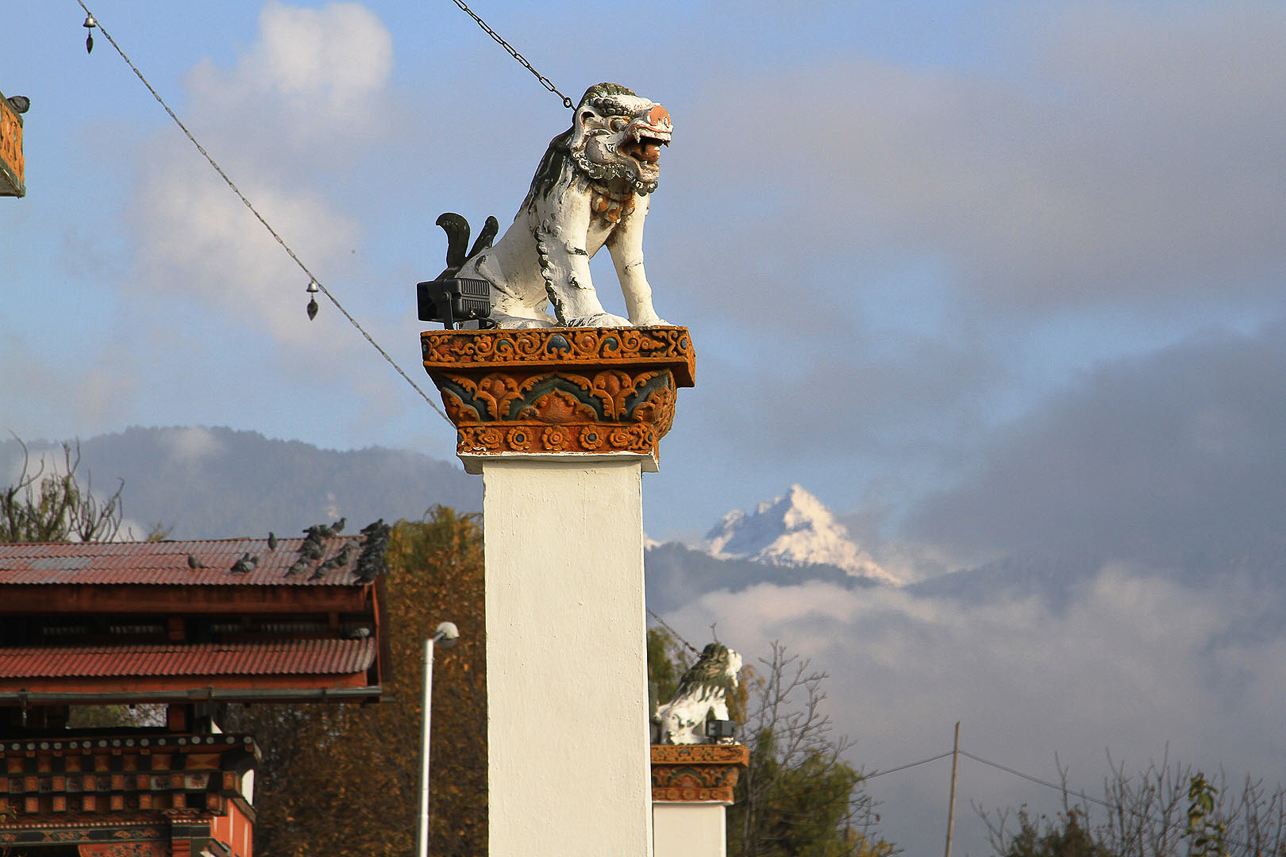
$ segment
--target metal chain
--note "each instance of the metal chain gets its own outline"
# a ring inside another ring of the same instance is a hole
[[[545,89],[561,98],[564,106],[568,109],[572,109],[576,106],[571,99],[566,96],[555,87],[550,80],[538,72],[526,58],[515,49],[474,12],[461,0],[452,0],[458,7],[472,18],[487,34],[510,54],[513,58],[534,75]]]

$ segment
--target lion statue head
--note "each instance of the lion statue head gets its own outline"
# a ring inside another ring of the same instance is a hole
[[[673,121],[663,106],[637,95],[629,88],[614,83],[600,83],[589,88],[582,97],[574,114],[572,127],[552,140],[535,176],[527,203],[547,192],[557,180],[566,159],[570,159],[579,170],[593,182],[616,192],[631,192],[646,196],[658,187],[661,147],[670,145]]]

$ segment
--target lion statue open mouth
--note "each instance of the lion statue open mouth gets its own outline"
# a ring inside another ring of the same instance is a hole
[[[586,91],[574,113],[572,128],[552,140],[535,174],[529,192],[512,225],[494,246],[488,245],[497,228],[493,217],[466,258],[468,226],[461,216],[446,213],[438,221],[449,235],[447,276],[486,280],[491,286],[492,318],[501,328],[569,326],[651,326],[668,324],[657,315],[644,271],[642,241],[650,194],[657,188],[661,148],[671,142],[672,122],[665,108],[617,84],[601,83]],[[604,245],[609,249],[624,295],[628,319],[605,312],[592,283],[589,261]]]

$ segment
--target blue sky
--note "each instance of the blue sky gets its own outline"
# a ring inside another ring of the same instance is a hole
[[[1040,408],[1108,362],[1140,358],[1213,329],[1253,337],[1281,315],[1281,46],[1284,11],[1279,3],[654,3],[580,3],[484,3],[479,11],[572,97],[598,79],[621,81],[670,107],[677,127],[647,230],[649,264],[661,314],[694,330],[701,386],[684,394],[659,476],[649,477],[647,523],[654,536],[672,537],[800,481],[838,511],[883,509],[892,526],[927,496],[968,480],[998,429]],[[133,425],[224,424],[341,449],[380,443],[450,457],[451,431],[328,306],[312,325],[303,316],[305,277],[240,206],[102,37],[86,56],[77,4],[28,4],[0,37],[0,87],[33,98],[26,128],[29,197],[0,206],[0,240],[6,267],[0,336],[5,362],[3,427],[30,438],[84,437]],[[411,286],[440,269],[444,246],[431,221],[443,210],[510,219],[546,142],[567,122],[561,106],[450,2],[335,4],[243,2],[183,4],[103,2],[93,12],[291,246],[419,383]],[[597,266],[600,291],[616,297],[609,267]]]
[[[676,124],[647,226],[648,269],[661,315],[691,328],[698,353],[698,387],[681,392],[675,429],[662,446],[662,472],[645,480],[645,523],[654,538],[696,535],[732,507],[748,507],[798,482],[857,523],[876,558],[912,576],[1021,550],[1073,543],[1113,561],[1234,543],[1244,532],[1286,532],[1285,376],[1286,290],[1286,6],[1279,2],[898,2],[477,2],[477,10],[573,99],[596,81],[618,81],[667,106]],[[0,31],[0,91],[32,98],[26,121],[27,199],[0,199],[0,428],[33,440],[91,436],[135,425],[223,425],[339,449],[381,444],[451,458],[454,433],[327,304],[314,323],[304,317],[306,279],[220,181],[105,41],[86,56],[80,6],[63,0],[14,5]],[[445,241],[432,222],[443,211],[511,219],[548,140],[567,127],[567,112],[448,0],[352,3],[100,1],[91,9],[283,238],[423,388],[412,286],[442,269]],[[1098,614],[1049,617],[1022,606],[978,619],[1000,645],[1008,619],[1063,628],[1036,672],[1047,673]],[[1187,614],[1197,636],[1149,638],[1161,651],[1204,652],[1200,630],[1219,624],[1158,583],[1139,615]],[[1199,748],[1214,740],[1200,718],[1220,711],[1214,698],[1170,731]],[[1174,663],[1175,693],[1131,720],[1135,733],[1182,703],[1183,661]],[[1090,608],[1140,597],[1119,572],[1100,581]],[[1066,724],[1096,755],[1117,723],[1091,719]],[[748,604],[695,609],[692,627],[733,619]],[[595,261],[595,280],[610,309],[620,301],[610,266]],[[1270,710],[1281,701],[1267,680],[1243,710]],[[815,617],[805,611],[775,621],[801,635]],[[848,605],[843,621],[867,622],[869,607]],[[744,637],[755,646],[774,623],[766,620]],[[1047,761],[1045,733],[1025,761]],[[1141,672],[1157,661],[1142,643]]]

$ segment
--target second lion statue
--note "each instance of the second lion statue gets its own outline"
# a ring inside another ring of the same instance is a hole
[[[491,285],[492,319],[502,328],[641,326],[667,325],[653,308],[652,291],[644,272],[642,240],[650,196],[658,184],[660,147],[670,144],[672,121],[665,108],[618,84],[602,83],[587,89],[574,113],[572,128],[552,140],[537,170],[527,196],[508,231],[492,246],[488,246],[495,229],[493,218],[465,259],[469,228],[461,216],[448,214],[438,220],[449,236],[447,276],[485,280]],[[606,312],[592,284],[589,261],[605,245],[611,254],[625,300],[628,319]]]

